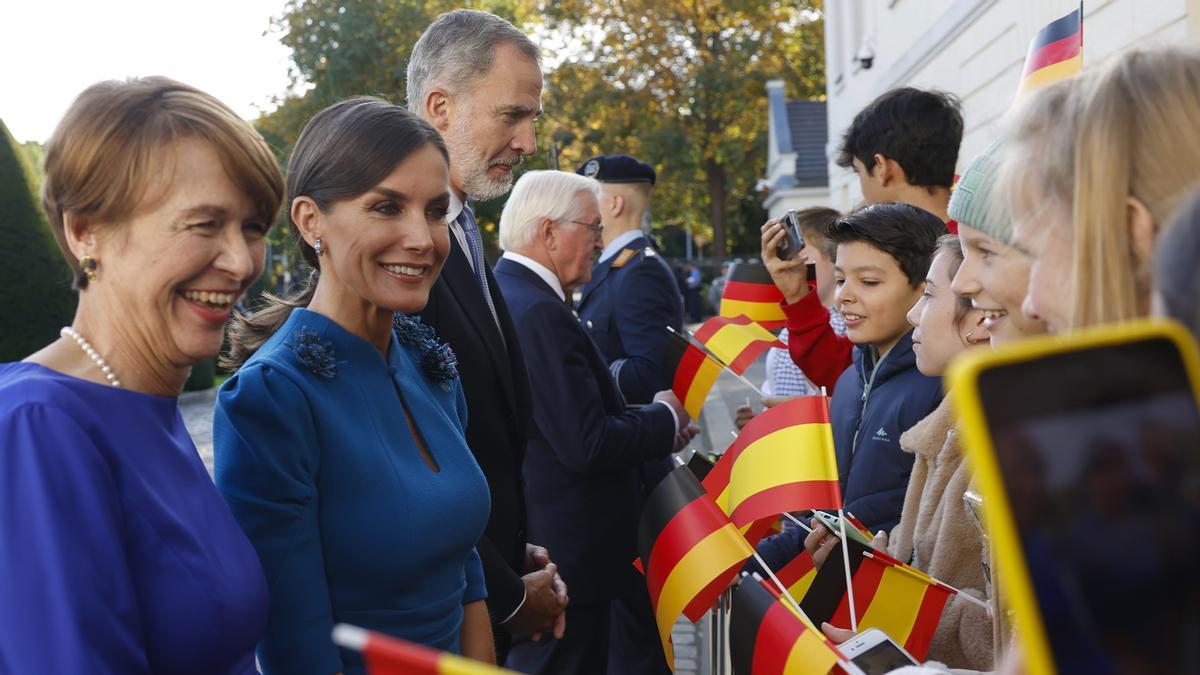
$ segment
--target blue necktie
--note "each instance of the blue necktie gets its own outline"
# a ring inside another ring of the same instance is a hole
[[[459,217],[458,221],[463,228],[466,237],[475,275],[479,283],[482,293],[494,319],[498,323],[498,319],[493,301],[491,297],[486,276],[482,240],[473,212],[465,203],[463,210]]]

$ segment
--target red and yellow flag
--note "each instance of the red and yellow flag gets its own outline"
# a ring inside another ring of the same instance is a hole
[[[1082,69],[1083,28],[1082,13],[1082,5],[1075,10],[1043,27],[1035,36],[1031,42],[1022,73],[1018,92],[1019,96],[1050,83],[1073,75]]]
[[[956,591],[923,573],[880,552],[871,550],[851,539],[849,555],[858,627],[860,631],[879,627],[918,660],[923,660],[947,602]],[[843,565],[823,565],[800,604],[814,622],[827,621],[836,626],[846,628],[850,626],[850,609]],[[841,555],[839,549],[831,553],[830,561]]]
[[[762,585],[747,578],[742,581],[733,596],[729,632],[731,661],[734,675],[826,675],[841,658],[839,652],[819,631],[805,624],[795,611]]]
[[[735,523],[741,525],[786,512],[810,509],[839,509],[842,504],[836,457],[829,418],[828,397],[798,397],[768,409],[747,424],[727,451],[729,466],[728,512]]]
[[[745,316],[730,318],[721,316],[712,318],[701,325],[694,335],[710,352],[736,373],[741,374],[765,351],[773,347],[787,348],[776,336],[759,324]]]
[[[516,674],[513,671],[486,664],[451,653],[438,651],[431,648],[346,624],[339,624],[334,628],[333,639],[338,645],[362,652],[368,675],[491,675]]]
[[[776,572],[776,576],[779,580],[788,590],[792,597],[798,601],[804,598],[816,577],[817,569],[809,553],[802,548],[800,553],[790,562]]]
[[[670,639],[672,627],[681,613],[694,622],[703,615],[729,583],[753,550],[687,467],[676,467],[652,492],[643,509],[638,528],[638,550],[659,632],[668,664],[674,664],[673,650]]]
[[[721,317],[734,318],[745,316],[769,329],[781,328],[786,324],[786,317],[780,304],[784,296],[774,284],[765,266],[760,263],[737,263],[732,266],[723,291],[719,313]]]
[[[698,418],[708,394],[723,368],[720,364],[679,334],[672,332],[667,342],[664,360],[664,368],[668,377],[672,383],[672,390],[683,404],[685,409],[693,419]]]
[[[722,511],[729,515],[729,481],[734,457],[727,450],[709,471],[702,482],[702,486],[713,498]],[[751,546],[755,546],[763,538],[780,531],[778,517],[772,516],[740,526],[739,530]]]

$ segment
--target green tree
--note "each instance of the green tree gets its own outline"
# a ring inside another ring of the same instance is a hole
[[[552,137],[562,145],[564,160],[579,161],[597,152],[630,152],[655,163],[663,174],[656,197],[656,215],[702,233],[710,232],[715,256],[727,255],[730,217],[761,210],[753,187],[765,171],[767,110],[765,84],[768,79],[783,78],[792,97],[816,98],[824,95],[823,27],[820,0],[769,2],[761,0],[636,0],[599,4],[584,0],[561,0],[546,6],[547,27],[564,42],[584,45],[550,74]]]
[[[69,324],[74,314],[77,298],[70,288],[70,271],[59,251],[31,188],[33,177],[20,147],[15,142],[5,125],[0,121],[0,238],[4,243],[0,248],[0,309],[0,362],[21,359],[57,338],[60,327]]]

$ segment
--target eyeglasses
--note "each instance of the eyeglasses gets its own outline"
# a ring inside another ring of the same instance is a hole
[[[602,238],[602,234],[603,226],[602,222],[594,223],[584,222],[586,221],[571,220],[570,222],[586,226],[591,231],[594,238],[598,239]]]

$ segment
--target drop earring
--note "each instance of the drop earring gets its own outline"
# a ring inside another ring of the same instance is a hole
[[[322,238],[318,237],[315,242],[314,249],[315,255],[319,257],[323,256],[325,252]]]
[[[77,289],[83,289],[87,287],[89,283],[95,281],[97,276],[96,272],[98,265],[95,259],[90,256],[85,255],[79,261],[80,270],[76,275],[75,285]]]

